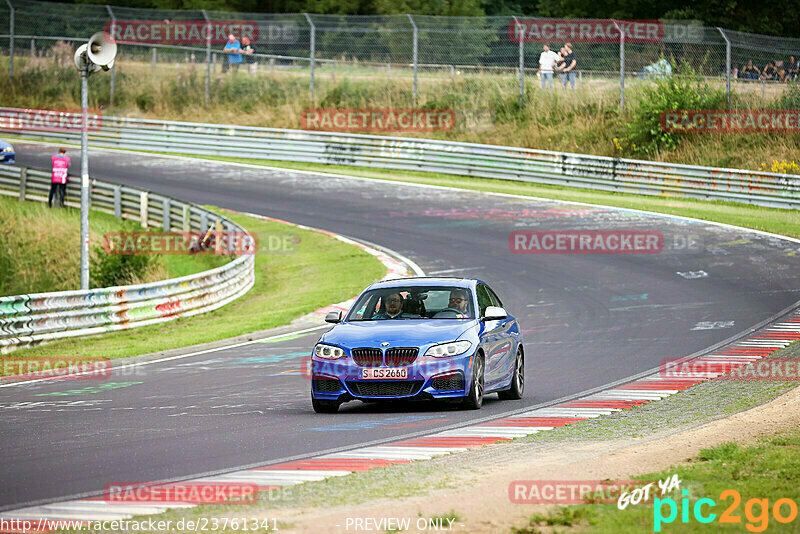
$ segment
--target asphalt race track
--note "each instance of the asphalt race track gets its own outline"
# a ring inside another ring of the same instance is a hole
[[[489,283],[520,322],[526,338],[526,399],[504,403],[491,396],[479,413],[426,403],[388,408],[357,403],[345,404],[337,416],[313,414],[308,383],[298,372],[321,331],[281,341],[265,342],[117,371],[109,380],[46,382],[0,388],[0,508],[15,508],[31,502],[102,490],[107,483],[164,480],[298,456],[439,428],[557,399],[657,367],[662,359],[688,355],[744,331],[800,299],[798,244],[734,229],[632,212],[381,182],[106,151],[92,151],[91,176],[143,188],[194,202],[265,215],[328,230],[386,246],[416,261],[428,275],[480,277]],[[659,230],[664,236],[664,250],[657,254],[515,254],[509,248],[509,233],[515,230],[614,230]],[[55,147],[15,142],[19,165],[47,168]],[[78,151],[73,149],[73,172],[79,172]]]

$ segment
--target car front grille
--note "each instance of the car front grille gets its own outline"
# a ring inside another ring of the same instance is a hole
[[[314,391],[322,393],[335,393],[341,390],[341,383],[339,380],[330,378],[315,378],[313,381],[313,387]]]
[[[404,348],[391,348],[386,351],[385,359],[386,365],[391,367],[400,366],[406,366],[412,364],[415,360],[418,354],[418,348],[414,347],[408,348]]]
[[[455,373],[449,375],[437,377],[432,380],[432,387],[437,390],[443,391],[448,390],[464,390],[464,381],[463,376],[459,373]]]
[[[383,363],[383,357],[382,350],[377,348],[356,348],[352,350],[353,360],[360,366],[365,367],[380,367]]]
[[[422,381],[348,381],[347,385],[354,394],[360,396],[373,396],[377,397],[384,396],[403,396],[414,395],[421,389]]]

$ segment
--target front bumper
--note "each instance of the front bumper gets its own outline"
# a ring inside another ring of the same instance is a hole
[[[13,152],[0,152],[0,162],[10,164],[14,164],[15,162],[15,153]]]
[[[348,356],[337,360],[328,360],[311,357],[312,397],[321,400],[338,400],[343,402],[349,400],[434,399],[460,398],[465,396],[471,385],[471,360],[474,352],[469,352],[462,355],[448,358],[418,357],[413,364],[405,366],[408,370],[408,378],[400,380],[365,380],[361,378],[361,370],[365,368],[358,365]]]

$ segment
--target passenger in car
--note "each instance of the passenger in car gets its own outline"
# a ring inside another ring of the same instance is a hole
[[[420,316],[403,312],[404,299],[400,293],[392,293],[383,298],[383,309],[372,318],[377,320],[388,319],[394,319],[398,318],[402,319],[409,318],[420,318]]]

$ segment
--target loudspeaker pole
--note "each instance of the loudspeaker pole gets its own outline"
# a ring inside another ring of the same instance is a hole
[[[82,114],[81,139],[81,241],[81,290],[89,290],[89,221],[88,216],[89,208],[90,186],[88,167],[88,79],[91,66],[88,62],[81,70],[81,110]]]

